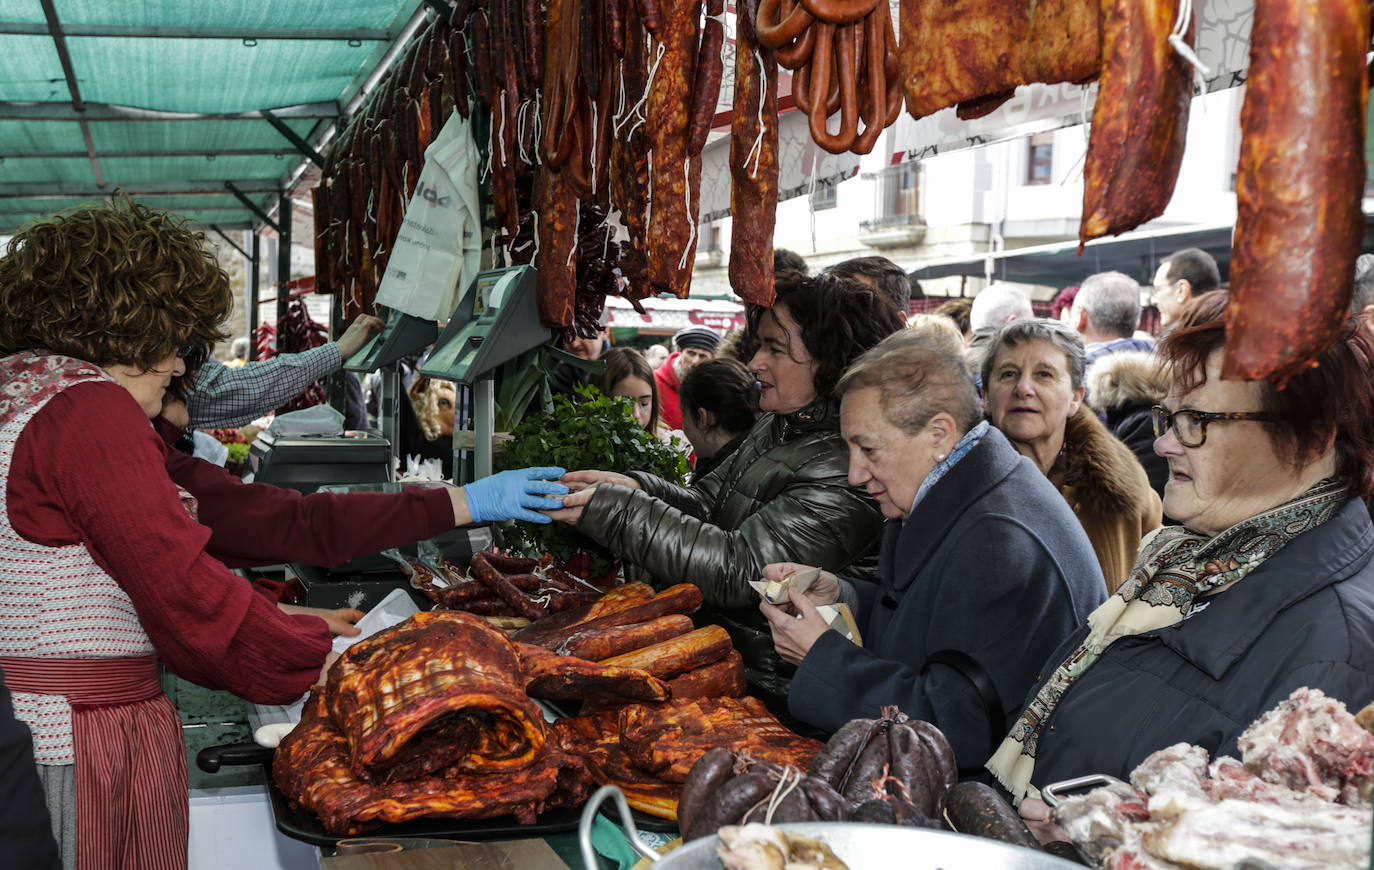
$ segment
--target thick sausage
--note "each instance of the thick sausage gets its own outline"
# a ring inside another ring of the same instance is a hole
[[[538,183],[538,228],[539,246],[536,257],[537,281],[537,303],[541,324],[551,328],[563,328],[572,325],[574,300],[576,293],[576,263],[570,263],[576,240],[577,199],[569,188],[565,175],[553,166],[546,149],[544,163],[540,168]],[[545,144],[551,140],[546,134]]]
[[[742,27],[737,39],[735,57],[735,84],[731,130],[730,152],[732,232],[728,274],[732,290],[745,301],[760,305],[771,305],[774,298],[773,243],[778,191],[777,66],[771,52],[751,42]],[[754,0],[744,0],[739,13],[746,18],[753,17]]]
[[[667,679],[717,661],[727,655],[733,647],[729,634],[721,626],[711,625],[656,644],[606,659],[601,663],[610,666],[628,667],[645,670],[657,677]]]
[[[695,816],[690,826],[682,830],[684,841],[689,841],[712,834],[721,826],[738,823],[745,813],[761,800],[765,800],[772,791],[776,781],[762,772],[748,772],[732,778],[719,787],[709,796]]]
[[[840,791],[845,798],[855,802],[861,802],[873,796],[875,792],[882,793],[882,781],[889,766],[889,751],[887,732],[891,723],[881,718],[873,735],[856,759]]]
[[[1349,314],[1355,260],[1360,251],[1364,222],[1359,203],[1365,180],[1364,141],[1368,84],[1364,59],[1371,35],[1367,0],[1327,0],[1323,2],[1257,0],[1254,13],[1247,90],[1241,116],[1242,142],[1237,171],[1237,214],[1222,376],[1229,379],[1269,379],[1282,386],[1290,376],[1308,367],[1336,336]]]
[[[1103,60],[1084,171],[1084,197],[1079,241],[1124,232],[1161,215],[1170,200],[1182,161],[1192,95],[1192,68],[1169,43],[1178,6],[1175,0],[1112,0],[1103,4]]]
[[[921,738],[927,753],[946,790],[958,781],[958,768],[952,747],[945,736],[934,724],[921,720],[912,720],[906,724]]]
[[[932,766],[934,762],[927,758],[926,748],[916,733],[907,723],[892,723],[888,729],[889,757],[889,776],[901,784],[902,795],[929,817],[937,817],[943,808],[944,796],[947,786],[941,781],[939,772]]]
[[[800,37],[804,30],[811,26],[816,19],[799,3],[792,7],[787,7],[788,0],[759,0],[755,21],[755,32],[758,43],[772,49],[782,49]]]
[[[491,566],[504,573],[525,573],[533,571],[539,563],[533,558],[524,557],[485,550],[481,553]]]
[[[692,92],[693,106],[689,124],[687,152],[691,157],[700,154],[705,144],[715,115],[723,69],[721,54],[725,36],[722,18],[724,13],[724,0],[707,0],[707,16],[696,61],[695,80]]]
[[[668,587],[648,601],[615,611],[580,624],[580,630],[594,629],[640,622],[670,614],[690,614],[699,608],[703,601],[699,588],[692,584],[686,583]]]
[[[867,17],[877,5],[880,0],[800,0],[801,4],[815,17],[832,24],[846,24],[859,21]]]
[[[866,719],[855,719],[849,721],[831,736],[824,747],[811,764],[809,774],[825,782],[838,791],[843,788],[848,773],[865,747],[873,737],[878,727],[878,720]]]
[[[471,575],[480,582],[486,585],[515,609],[518,615],[534,620],[548,615],[547,607],[538,603],[511,583],[510,579],[492,567],[483,554],[479,552],[473,556],[469,567]]]
[[[655,55],[660,47],[664,50],[648,95],[646,128],[652,154],[651,181],[652,198],[648,237],[652,242],[647,252],[649,279],[656,291],[687,297],[698,238],[695,219],[700,207],[700,159],[689,159],[687,148],[693,65],[699,43],[698,18],[699,0],[666,0]]]
[[[808,775],[803,778],[799,787],[805,789],[809,802],[815,811],[817,820],[824,821],[845,821],[853,810],[853,804],[848,801],[826,782]]]
[[[690,827],[708,798],[733,775],[734,753],[727,748],[717,747],[709,750],[694,763],[685,780],[678,799],[677,821],[680,829],[685,831]]]
[[[725,657],[711,664],[689,671],[667,681],[671,698],[709,697],[743,697],[746,690],[746,675],[742,657],[737,650],[732,649]]]
[[[1039,843],[1020,818],[1018,813],[991,786],[975,781],[968,781],[957,784],[949,790],[946,815],[957,832],[998,840],[1033,849],[1039,849]]]
[[[575,634],[554,651],[595,661],[601,661],[628,652],[646,647],[693,631],[691,618],[677,613],[641,623],[614,627]]]

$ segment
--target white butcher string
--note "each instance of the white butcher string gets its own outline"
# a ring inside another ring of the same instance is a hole
[[[573,244],[564,265],[571,266],[578,250],[578,237],[580,230],[580,207],[575,207],[575,220],[573,238]]]
[[[590,99],[591,111],[591,143],[589,153],[589,160],[591,171],[591,187],[594,194],[597,189],[597,155],[598,132],[599,125],[598,120],[598,107],[595,99]]]
[[[660,42],[657,47],[655,60],[651,67],[643,95],[631,110],[629,117],[637,119],[623,139],[627,141],[641,125],[647,122],[647,115],[641,110],[646,104],[651,92],[655,77],[662,59],[666,51],[666,45]]]
[[[504,143],[505,143],[504,132],[507,114],[506,107],[505,90],[498,92],[498,102],[500,118],[499,127],[494,142],[499,142],[500,163],[503,167],[507,165]]]
[[[1194,68],[1196,78],[1201,79],[1211,74],[1210,69],[1202,63],[1193,49],[1186,43],[1186,37],[1192,20],[1193,8],[1193,0],[1180,0],[1178,13],[1173,31],[1168,38],[1170,44],[1178,54]],[[1205,85],[1205,80],[1200,83]]]
[[[749,151],[744,158],[742,166],[747,169],[751,156],[754,161],[754,167],[750,172],[750,178],[757,178],[762,152],[762,148],[765,131],[764,118],[764,106],[766,94],[766,78],[763,73],[764,64],[760,51],[756,48],[754,52],[758,61],[760,72],[760,90],[757,122],[759,131]]]
[[[684,159],[684,188],[685,210],[690,229],[678,266],[680,270],[686,267],[689,253],[693,251],[696,242],[697,230],[697,222],[692,212],[690,173],[690,157]]]
[[[796,789],[800,783],[802,775],[800,770],[788,766],[783,768],[781,778],[771,794],[765,811],[764,824],[772,824],[772,820],[776,810],[790,793]]]

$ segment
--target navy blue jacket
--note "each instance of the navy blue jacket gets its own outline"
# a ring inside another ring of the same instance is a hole
[[[1352,499],[1328,522],[1296,538],[1240,582],[1221,593],[1198,601],[1203,608],[1173,627],[1116,641],[1067,691],[1041,735],[1032,782],[1038,786],[1091,773],[1104,773],[1124,779],[1148,754],[1181,741],[1199,745],[1215,755],[1239,757],[1237,738],[1248,725],[1300,687],[1316,688],[1347,703],[1353,713],[1374,699],[1374,529],[1364,503]],[[1083,638],[1082,629],[1045,661],[1042,675],[1051,672]]]
[[[880,583],[854,583],[861,600],[856,618],[864,637],[861,649],[834,632],[826,632],[808,652],[792,682],[788,707],[795,717],[831,732],[853,718],[878,716],[881,706],[895,704],[907,715],[935,723],[949,738],[961,766],[974,768],[987,758],[992,741],[1005,735],[1045,655],[1067,637],[1105,597],[1105,587],[1094,550],[1065,499],[1029,460],[1019,455],[999,430],[993,429],[932,488],[905,522],[888,522],[879,561]],[[974,658],[992,677],[1008,721],[996,736],[990,733],[982,700],[969,682],[954,669],[936,664],[922,675],[928,656],[946,649],[961,650]]]

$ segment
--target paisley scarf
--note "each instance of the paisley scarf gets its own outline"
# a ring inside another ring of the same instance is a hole
[[[1346,484],[1328,477],[1294,499],[1238,523],[1211,538],[1180,526],[1166,526],[1149,533],[1142,541],[1136,564],[1126,582],[1088,617],[1088,637],[1054,671],[985,766],[1019,803],[1024,796],[1038,794],[1030,784],[1040,730],[1075,680],[1091,667],[1109,645],[1122,637],[1161,629],[1182,622],[1196,596],[1244,577],[1295,538],[1329,520],[1349,499]]]

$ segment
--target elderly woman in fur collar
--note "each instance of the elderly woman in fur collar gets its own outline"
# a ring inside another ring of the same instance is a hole
[[[1006,325],[996,334],[982,364],[985,409],[991,422],[1052,481],[1071,506],[1094,548],[1110,593],[1128,577],[1141,536],[1162,523],[1161,499],[1151,488],[1144,469],[1127,447],[1111,434],[1084,403],[1084,346],[1076,333],[1056,321],[1027,317]]]

